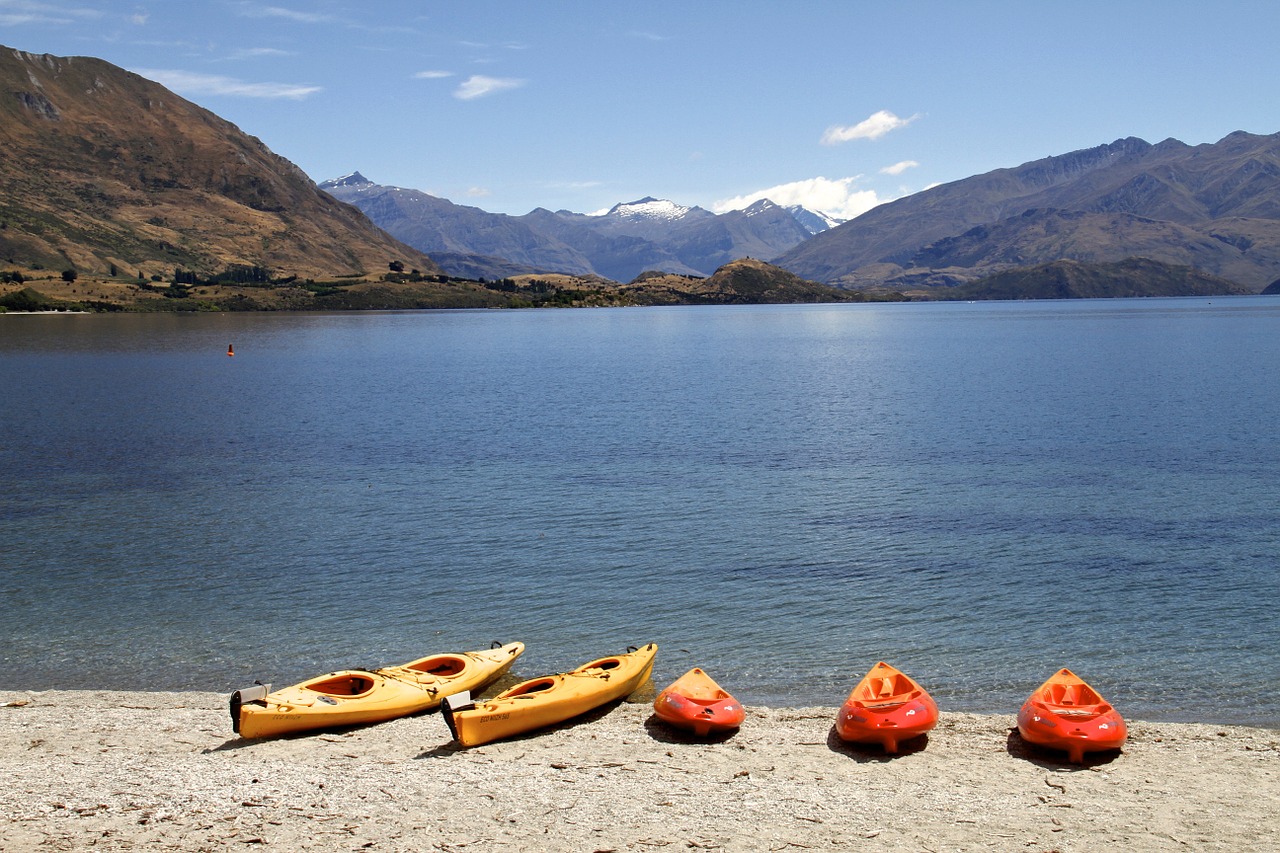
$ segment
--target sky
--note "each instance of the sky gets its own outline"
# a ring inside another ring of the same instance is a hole
[[[94,56],[152,79],[257,137],[319,182],[358,171],[376,183],[411,188],[496,213],[523,214],[538,207],[591,213],[650,195],[723,213],[764,197],[848,219],[877,205],[942,183],[1126,138],[1211,143],[1234,131],[1279,133],[1280,2],[1180,0],[1010,0],[986,2],[719,0],[624,2],[564,0],[0,0],[0,44],[30,52]]]

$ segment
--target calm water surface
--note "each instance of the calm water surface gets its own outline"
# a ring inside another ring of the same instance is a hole
[[[1239,298],[1012,303],[178,316],[0,316],[0,688],[235,689],[259,678],[279,685],[344,666],[367,667],[519,638],[530,646],[515,675],[529,678],[650,641],[660,644],[656,682],[702,665],[750,705],[837,705],[869,666],[884,658],[919,678],[946,709],[1009,713],[1058,666],[1073,667],[1132,718],[1280,724],[1279,499],[1280,299]]]

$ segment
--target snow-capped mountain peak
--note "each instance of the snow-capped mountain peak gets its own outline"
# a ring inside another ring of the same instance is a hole
[[[319,184],[319,188],[324,190],[341,187],[354,188],[362,188],[374,184],[357,171],[338,178],[327,180]]]
[[[816,234],[830,229],[842,224],[847,220],[836,218],[822,212],[809,209],[799,205],[794,205],[784,208],[811,234]]]
[[[613,217],[635,221],[675,221],[683,218],[693,209],[668,200],[657,199],[652,197],[646,197],[636,201],[625,203],[620,203],[611,208],[606,215]]]
[[[780,207],[767,198],[758,200],[743,210],[744,214],[749,217],[758,215]]]

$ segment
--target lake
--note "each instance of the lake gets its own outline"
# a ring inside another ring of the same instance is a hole
[[[1010,713],[1056,668],[1072,667],[1131,718],[1280,725],[1280,618],[1280,445],[1271,433],[1280,421],[1280,298],[1196,299],[297,314],[0,316],[0,542],[0,687],[231,691],[259,679],[279,686],[342,667],[370,667],[517,639],[529,645],[514,674],[531,678],[652,641],[659,644],[656,683],[701,665],[747,704],[837,706],[872,664],[885,659],[922,682],[946,710]]]

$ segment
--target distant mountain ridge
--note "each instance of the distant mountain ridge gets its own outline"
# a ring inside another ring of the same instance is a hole
[[[206,277],[231,268],[252,268],[259,276],[313,278],[381,275],[394,261],[426,273],[440,272],[428,256],[389,237],[359,211],[319,191],[300,169],[227,121],[144,78],[95,58],[42,56],[0,46],[0,246],[0,264],[137,278],[161,275],[171,278],[178,267]]]
[[[775,263],[811,280],[857,289],[886,287],[909,290],[958,285],[1008,270],[1065,260],[1101,264],[1142,257],[1171,266],[1186,265],[1258,292],[1280,277],[1280,135],[1260,136],[1238,131],[1213,144],[1190,146],[1172,139],[1153,145],[1135,137],[995,171],[936,187],[880,206],[844,224],[820,234],[774,259]]]
[[[360,208],[379,226],[402,241],[432,255],[451,274],[509,275],[512,269],[598,276],[625,283],[648,271],[707,276],[728,262],[745,257],[771,258],[807,240],[835,220],[802,208],[785,208],[763,199],[744,209],[721,214],[652,197],[617,204],[601,215],[537,209],[521,216],[489,213],[415,190],[376,184],[357,172],[318,184],[321,189]]]

